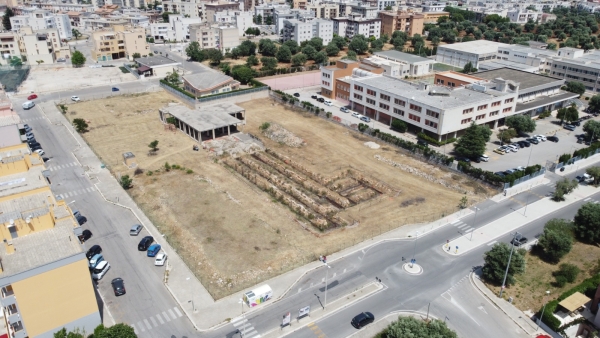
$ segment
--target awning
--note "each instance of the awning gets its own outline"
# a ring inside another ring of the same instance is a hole
[[[570,312],[573,312],[584,305],[588,302],[592,300],[591,299],[579,292],[577,292],[560,302],[559,305],[566,309]]]
[[[142,66],[138,68],[138,73],[143,73],[147,71],[151,70],[151,68],[147,66]]]

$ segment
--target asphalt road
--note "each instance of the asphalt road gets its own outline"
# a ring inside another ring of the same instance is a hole
[[[16,99],[14,107],[24,122],[31,126],[37,140],[43,147],[49,160],[46,164],[51,172],[51,189],[55,195],[62,195],[72,208],[80,211],[88,220],[82,227],[91,231],[94,236],[83,245],[86,249],[97,243],[102,247],[105,259],[111,264],[111,268],[97,284],[97,289],[102,298],[101,312],[104,322],[111,323],[110,315],[118,322],[123,322],[134,326],[141,337],[183,337],[192,335],[196,331],[162,283],[164,267],[156,267],[152,258],[146,257],[146,252],[137,251],[137,245],[142,236],[146,235],[145,230],[137,237],[129,237],[129,227],[138,222],[128,210],[107,203],[95,189],[92,182],[84,174],[71,151],[78,145],[62,125],[51,124],[41,113],[37,107],[27,111],[22,110],[20,103],[24,100]],[[124,279],[127,294],[117,297],[113,293],[110,281],[118,276]],[[76,93],[83,97],[91,90],[87,89]],[[55,95],[42,95],[42,99]]]

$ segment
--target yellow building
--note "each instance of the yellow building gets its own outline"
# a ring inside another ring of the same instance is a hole
[[[0,239],[3,243],[0,249],[0,302],[10,337],[52,337],[53,333],[64,327],[71,330],[78,328],[90,333],[101,321],[98,305],[85,254],[77,235],[81,230],[71,211],[64,201],[56,201],[49,185],[48,174],[39,155],[31,153],[26,144],[22,143],[17,125],[0,126]]]
[[[124,58],[132,61],[134,53],[139,53],[141,57],[146,57],[150,52],[150,48],[146,41],[145,29],[141,27],[134,27],[119,25],[115,25],[112,29],[96,31],[92,33],[92,40],[93,44],[92,51],[92,59],[99,61],[106,61]]]

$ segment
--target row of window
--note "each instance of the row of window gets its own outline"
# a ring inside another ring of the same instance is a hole
[[[322,73],[322,76],[326,78],[331,78],[331,75],[326,73]]]
[[[322,84],[326,86],[330,86],[330,83],[326,81],[322,81]]]

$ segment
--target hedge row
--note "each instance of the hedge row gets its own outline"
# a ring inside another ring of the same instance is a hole
[[[166,85],[182,93],[191,98],[195,99],[196,97],[190,93],[179,87],[175,86],[168,82],[163,79],[161,79],[160,82],[161,83]]]
[[[456,138],[452,138],[441,141],[436,140],[438,139],[433,138],[422,132],[417,134],[418,138],[428,142],[428,143],[433,144],[437,146],[441,146],[447,144],[455,142],[457,140]]]
[[[573,154],[573,157],[581,156],[582,158],[586,158],[594,154],[597,149],[600,148],[600,142],[595,142],[588,147],[576,150]]]

